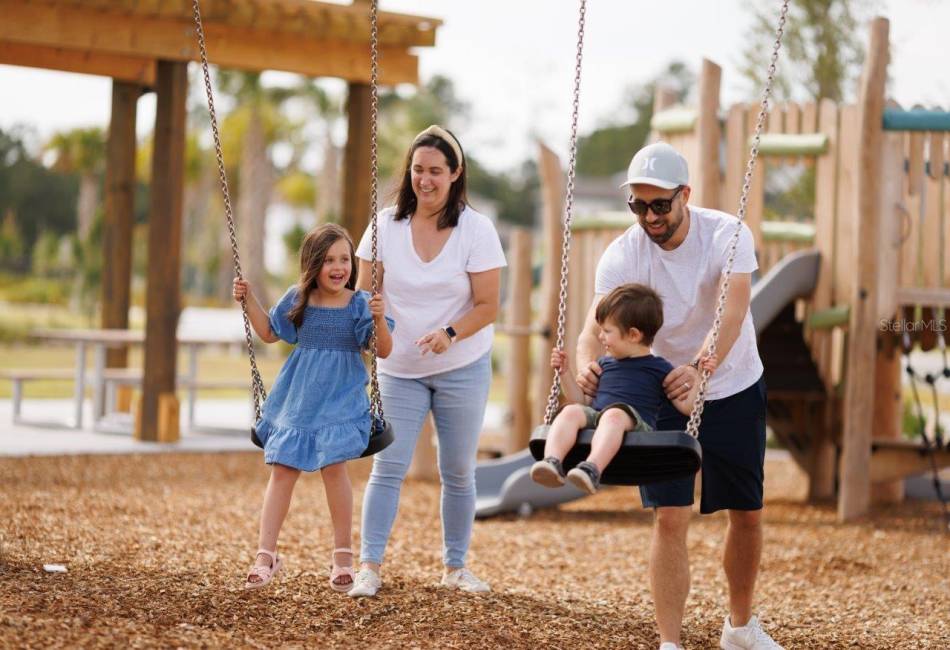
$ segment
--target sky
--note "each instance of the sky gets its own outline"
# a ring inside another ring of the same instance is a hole
[[[534,156],[538,137],[563,156],[569,140],[578,2],[565,0],[380,0],[381,9],[442,18],[435,48],[419,48],[421,78],[442,74],[454,79],[458,95],[470,105],[469,119],[451,125],[469,152],[488,167],[498,171],[513,168],[526,158]],[[752,95],[738,71],[750,19],[740,0],[673,0],[666,2],[639,0],[588,0],[580,118],[581,134],[624,116],[623,95],[630,87],[650,81],[673,59],[682,60],[696,71],[705,56],[723,67],[721,99],[723,106]],[[877,0],[877,13],[891,19],[890,95],[903,105],[950,106],[950,51],[945,32],[950,22],[950,0]],[[35,126],[41,140],[58,129],[107,124],[111,84],[104,78],[0,65],[0,129],[23,123]],[[150,131],[154,118],[154,95],[140,99],[138,129],[141,135]],[[763,68],[770,52],[762,52]],[[868,38],[865,26],[860,38]]]

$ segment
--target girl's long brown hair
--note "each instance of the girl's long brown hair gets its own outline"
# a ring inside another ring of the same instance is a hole
[[[417,198],[412,187],[411,172],[413,154],[420,147],[432,147],[442,152],[446,159],[450,172],[454,173],[463,161],[459,161],[452,147],[443,139],[435,135],[427,134],[414,141],[410,147],[404,162],[404,174],[395,192],[396,200],[395,220],[402,220],[408,218],[414,213],[417,206]],[[466,188],[466,169],[462,164],[462,171],[458,178],[451,184],[446,203],[438,219],[437,228],[442,229],[457,226],[460,215],[467,203]]]
[[[345,287],[354,291],[357,282],[358,270],[352,239],[346,230],[337,224],[324,224],[313,229],[306,236],[301,246],[300,253],[300,266],[301,272],[297,286],[297,297],[294,305],[288,313],[288,317],[297,328],[301,327],[311,291],[317,288],[319,275],[329,250],[340,239],[346,240],[349,246],[351,265],[351,275]]]

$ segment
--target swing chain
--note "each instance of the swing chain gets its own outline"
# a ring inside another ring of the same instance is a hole
[[[583,46],[586,17],[586,0],[580,0],[573,95],[571,132],[569,149],[570,153],[566,188],[565,213],[563,228],[558,317],[557,324],[556,346],[559,352],[564,349],[565,317],[567,299],[569,254],[571,241],[571,225],[573,212],[577,151],[577,138]],[[560,390],[560,374],[555,371],[545,413],[545,423],[550,425],[554,419],[558,406]]]
[[[752,178],[759,149],[761,135],[768,112],[777,63],[789,7],[789,0],[784,0],[781,11],[766,81],[763,93],[741,194],[737,215],[738,223],[731,239],[730,250],[723,273],[710,342],[703,354],[714,355],[717,347],[725,304],[742,225],[745,217]],[[710,373],[706,368],[700,368],[701,377],[698,392],[686,430],[689,435],[698,438],[698,430],[705,404],[705,399]]]
[[[220,182],[221,186],[235,274],[239,279],[243,279],[234,220],[218,125],[214,103],[204,34],[199,5],[199,0],[193,0],[193,9],[196,33],[198,41],[208,108],[214,142]],[[257,365],[247,306],[247,296],[241,302],[245,339],[251,366],[252,392],[254,404],[255,422],[261,420],[261,404],[266,398],[266,391]]]
[[[371,157],[370,212],[372,251],[372,295],[375,296],[379,290],[377,257],[378,253],[378,229],[377,214],[378,192],[378,142],[377,134],[378,112],[378,0],[372,0],[370,10],[371,77],[370,82],[371,106],[370,131]],[[374,328],[371,340],[371,379],[370,384],[371,416],[374,427],[381,426],[384,419],[383,408],[378,381],[376,324],[374,319]]]

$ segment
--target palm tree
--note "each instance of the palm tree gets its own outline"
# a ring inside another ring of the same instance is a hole
[[[75,129],[55,134],[44,148],[55,156],[53,164],[54,169],[67,174],[77,174],[79,178],[79,192],[77,200],[77,230],[80,241],[85,241],[89,236],[100,201],[100,190],[101,176],[104,170],[106,141],[103,130],[97,127]]]
[[[318,190],[315,195],[314,206],[318,222],[336,221],[341,212],[340,168],[342,156],[342,148],[333,141],[333,134],[344,117],[344,108],[342,98],[331,95],[313,79],[304,78],[296,90],[298,96],[308,102],[315,110],[321,121],[321,136],[322,162],[317,179]]]
[[[231,97],[235,105],[222,124],[226,161],[235,159],[226,152],[240,150],[237,170],[229,170],[229,177],[236,200],[235,217],[238,233],[238,243],[242,258],[242,269],[262,301],[266,301],[266,275],[264,263],[264,246],[266,234],[266,214],[277,178],[277,171],[270,156],[269,146],[292,130],[289,121],[280,112],[280,105],[293,94],[289,89],[262,86],[260,73],[218,70],[219,85],[223,93]],[[230,260],[230,244],[224,228],[225,257]],[[222,268],[230,268],[230,264],[222,264]]]

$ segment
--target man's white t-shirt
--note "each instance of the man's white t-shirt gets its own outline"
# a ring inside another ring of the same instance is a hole
[[[650,287],[662,297],[664,309],[664,323],[654,339],[653,348],[655,354],[667,359],[675,366],[687,364],[695,358],[714,322],[721,275],[727,260],[731,239],[739,222],[736,217],[720,211],[689,206],[690,216],[689,229],[683,244],[668,252],[653,242],[639,225],[635,224],[608,246],[597,266],[595,293],[602,296],[624,283],[639,283]],[[763,365],[759,356],[751,313],[747,311],[738,337],[726,358],[719,360],[719,366],[710,379],[706,397],[711,400],[724,398],[735,394],[754,384],[763,373]],[[758,268],[751,230],[742,223],[733,269],[733,273],[751,273]]]
[[[380,371],[393,376],[407,378],[423,377],[460,368],[476,361],[491,349],[493,340],[493,325],[488,325],[464,340],[456,340],[443,354],[428,353],[423,356],[415,342],[419,338],[456,321],[474,307],[473,295],[469,273],[476,273],[506,266],[506,260],[496,229],[489,218],[466,206],[459,216],[459,220],[439,254],[430,262],[422,262],[413,245],[409,218],[395,221],[395,207],[384,208],[378,215],[378,260],[382,262],[384,270],[382,293],[388,314],[394,319],[393,350],[387,358],[378,360]],[[371,226],[365,232],[356,252],[359,258],[368,261],[372,259]]]

